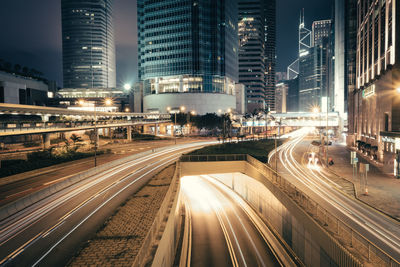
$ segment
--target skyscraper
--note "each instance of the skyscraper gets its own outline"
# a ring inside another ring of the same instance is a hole
[[[114,88],[116,85],[115,60],[115,51],[113,21],[112,8],[113,0],[93,0],[89,1],[71,0],[61,0],[62,22],[63,67],[63,78],[64,88]]]
[[[329,39],[329,38],[331,34],[332,21],[330,20],[322,20],[318,21],[314,21],[312,25],[312,30],[313,46],[323,45],[324,39]]]
[[[348,130],[349,134],[354,133],[354,105],[349,103],[354,101],[353,94],[355,89],[356,79],[356,57],[357,35],[357,0],[336,0],[335,3],[335,111],[338,111],[343,117],[348,112]]]
[[[275,103],[276,69],[276,0],[264,0],[264,4],[263,13],[266,14],[264,27],[265,29],[265,49],[264,58],[266,69],[266,108],[270,110],[276,110]]]
[[[236,105],[235,93],[235,84],[238,80],[238,52],[237,7],[236,1],[220,0],[202,0],[198,1],[176,0],[157,1],[149,0],[137,0],[138,17],[138,36],[139,78],[144,84],[144,111],[153,111],[164,112],[169,108],[184,106],[187,111],[195,111],[199,114],[210,112],[225,112],[230,109],[234,109]]]
[[[309,112],[316,107],[320,109],[322,106],[321,98],[326,95],[326,48],[320,46],[316,46],[308,49],[306,53],[302,55],[299,59],[300,70],[299,73],[299,107],[300,111],[305,112]]]
[[[276,41],[276,32],[275,23],[276,17],[275,0],[260,0],[256,1],[250,0],[239,0],[239,38],[240,42],[239,51],[239,82],[246,86],[247,102],[247,112],[253,112],[256,110],[275,109],[275,89]]]

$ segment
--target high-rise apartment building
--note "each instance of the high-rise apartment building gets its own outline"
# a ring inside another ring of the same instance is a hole
[[[239,82],[246,86],[247,102],[247,111],[251,113],[258,110],[275,110],[275,89],[276,41],[276,30],[275,26],[276,15],[275,0],[239,0],[239,39],[240,43],[239,48]]]
[[[143,82],[144,94],[143,106],[144,111],[165,112],[169,109],[177,108],[184,106],[187,111],[194,111],[198,114],[203,114],[209,112],[225,112],[230,109],[234,110],[236,105],[235,92],[235,84],[238,80],[238,47],[237,2],[225,0],[202,0],[198,1],[178,0],[166,0],[162,1],[146,0],[137,0],[138,38],[139,78]]]
[[[89,1],[69,0],[61,0],[62,20],[62,34],[63,56],[63,78],[64,88],[115,88],[116,84],[114,30],[113,25],[112,0],[93,0]]]
[[[400,46],[399,38],[400,34],[400,4],[398,0],[382,0],[378,1],[357,1],[357,20],[356,85],[350,104],[354,112],[354,135],[350,136],[352,145],[358,144],[372,157],[383,163],[386,170],[398,175],[400,167],[399,163],[400,155]]]

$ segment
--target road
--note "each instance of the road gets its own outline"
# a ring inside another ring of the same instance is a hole
[[[391,218],[380,213],[352,197],[341,192],[340,185],[334,184],[329,178],[330,174],[324,167],[319,164],[309,164],[308,159],[308,155],[310,152],[310,145],[311,140],[306,140],[312,130],[304,128],[279,148],[278,153],[279,157],[278,170],[281,176],[287,179],[304,192],[320,205],[349,225],[384,251],[398,261],[400,261],[400,224]],[[274,167],[274,157],[269,160]]]
[[[199,142],[190,144],[184,144],[165,148],[159,151],[132,161],[121,164],[102,173],[95,175],[44,199],[7,218],[0,222],[0,265],[21,266],[57,266],[64,265],[74,254],[81,243],[89,239],[93,234],[121,203],[138,190],[156,173],[162,168],[170,164],[178,158],[181,154],[214,142]]]
[[[60,164],[42,169],[40,169],[26,173],[18,174],[14,176],[15,181],[0,185],[0,207],[3,206],[24,196],[35,192],[78,173],[78,172],[85,171],[89,168],[93,167],[94,161],[93,157],[91,157]],[[174,144],[174,140],[158,140],[156,141],[136,141],[132,143],[124,144],[109,144],[102,146],[102,149],[111,149],[111,154],[104,154],[97,156],[97,164],[101,165],[108,162],[134,154]],[[189,139],[178,140],[179,144],[198,142],[202,140],[189,138]]]
[[[186,176],[181,179],[182,190],[186,201],[187,209],[189,216],[191,216],[191,243],[189,257],[190,266],[271,266],[280,266],[271,249],[253,224],[251,220],[240,204],[228,193],[230,189],[223,186],[217,186],[218,182],[212,182],[213,179],[208,176]]]

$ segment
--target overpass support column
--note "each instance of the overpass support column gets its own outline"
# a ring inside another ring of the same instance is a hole
[[[147,125],[143,125],[143,134],[149,134],[149,128],[151,128]]]
[[[45,133],[47,134],[42,134],[43,148],[43,149],[47,149],[50,148],[50,133]]]
[[[127,139],[129,142],[132,141],[132,126],[127,126]]]
[[[159,129],[159,133],[165,135],[167,131],[166,132],[166,128],[167,128],[165,124],[162,124],[158,127],[161,127]]]
[[[159,124],[156,123],[155,126],[154,134],[155,136],[159,135]]]

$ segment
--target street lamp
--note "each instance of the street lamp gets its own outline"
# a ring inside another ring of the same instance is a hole
[[[125,83],[127,84],[124,84],[123,88],[128,91],[131,90],[131,85],[129,83]]]
[[[180,106],[182,107],[176,108],[167,107],[167,110],[170,114],[172,110],[173,112],[174,110],[174,127],[173,132],[175,141],[175,145],[177,143],[176,132],[176,115],[177,113],[182,111],[183,112],[186,108],[184,106]]]
[[[97,148],[98,144],[97,123],[97,113],[96,100],[94,100],[93,103],[95,120],[94,123],[95,142],[94,151],[94,167],[97,167]],[[113,100],[109,98],[108,98],[104,100],[104,104],[108,106],[113,104]],[[83,106],[86,102],[82,99],[78,101],[79,105]]]

